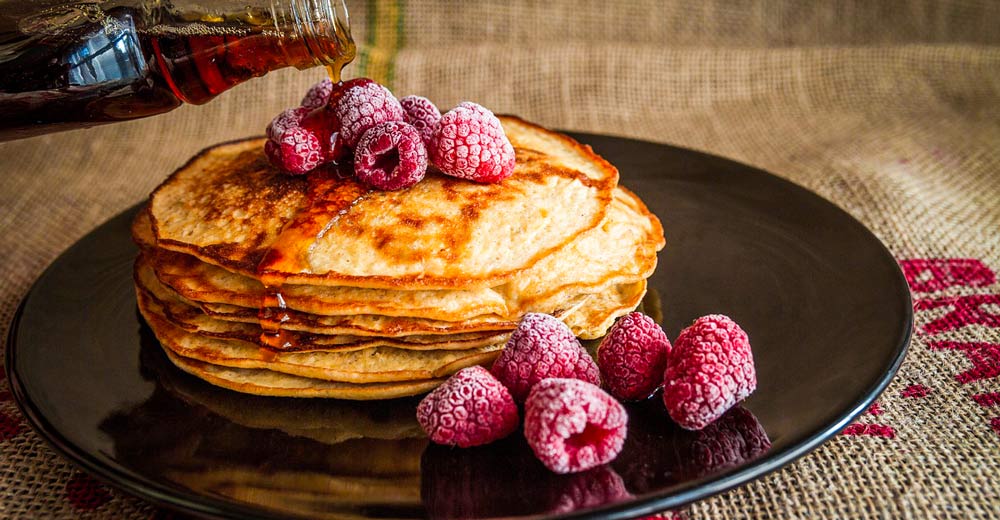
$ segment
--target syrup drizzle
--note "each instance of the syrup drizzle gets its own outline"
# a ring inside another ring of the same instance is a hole
[[[261,328],[260,345],[266,350],[293,350],[299,348],[299,333],[285,329],[283,325],[291,319],[286,299],[282,291],[288,273],[301,273],[309,271],[308,254],[319,239],[345,214],[371,191],[353,177],[350,164],[335,165],[331,164],[320,168],[308,174],[307,204],[285,226],[270,247],[257,267],[257,274],[264,286],[258,316]],[[271,351],[267,355],[274,356]]]
[[[305,255],[316,241],[352,206],[358,202],[368,191],[352,177],[351,164],[332,164],[318,169],[308,175],[307,205],[282,230],[258,265],[256,274],[265,287],[258,311],[258,317],[262,331],[259,341],[267,361],[273,360],[275,350],[293,350],[299,348],[299,334],[284,328],[283,324],[291,319],[285,297],[282,292],[286,277],[283,273],[295,273],[308,271]],[[341,75],[343,67],[354,58],[352,41],[340,61],[326,67],[331,80],[336,86],[333,93],[334,101],[342,91]]]

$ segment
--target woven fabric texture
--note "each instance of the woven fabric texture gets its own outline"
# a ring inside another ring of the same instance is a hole
[[[349,3],[361,56],[345,73],[384,81],[399,95],[421,93],[446,108],[466,99],[552,127],[645,139],[705,151],[759,167],[821,194],[869,226],[901,263],[913,289],[916,323],[909,356],[878,404],[841,435],[786,468],[746,486],[690,506],[681,514],[688,518],[996,518],[1000,502],[1000,282],[1000,30],[1000,3],[989,1],[836,2],[766,1],[545,1],[442,2],[438,1]],[[5,335],[16,306],[33,281],[58,254],[101,222],[145,197],[166,175],[200,149],[215,142],[261,133],[273,114],[295,103],[323,71],[282,70],[237,87],[207,105],[184,107],[154,118],[0,144],[0,332]],[[0,518],[146,518],[161,514],[154,507],[97,483],[52,452],[17,413],[4,380],[0,385]]]

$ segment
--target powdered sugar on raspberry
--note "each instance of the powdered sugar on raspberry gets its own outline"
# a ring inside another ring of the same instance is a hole
[[[438,129],[434,134],[430,148],[431,162],[445,174],[479,182],[498,182],[512,175],[515,164],[515,152],[500,122],[492,112],[476,103],[464,102],[442,116]]]
[[[383,190],[394,190],[409,187],[422,180],[426,172],[428,161],[425,147],[416,128],[406,122],[390,121],[377,125],[366,132],[358,144],[355,153],[354,170],[357,177],[370,186]]]
[[[685,429],[698,430],[713,422],[730,408],[750,395],[756,389],[756,376],[748,335],[734,321],[723,315],[708,315],[697,319],[692,325],[682,331],[675,342],[667,363],[664,379],[663,401],[671,418]]]
[[[340,92],[334,108],[334,114],[339,122],[339,139],[345,147],[353,149],[367,130],[381,123],[388,121],[404,121],[404,112],[398,101],[388,89],[380,84],[368,81],[353,85],[345,88]]]
[[[285,131],[294,128],[301,126],[301,122],[311,109],[304,107],[294,107],[283,111],[273,118],[266,129],[266,134],[268,139],[277,143],[281,140]]]
[[[327,161],[326,144],[329,139],[328,123],[324,119],[322,109],[310,109],[306,107],[296,107],[282,112],[271,121],[266,130],[268,140],[265,146],[265,153],[272,164],[291,174],[305,174]]]
[[[627,433],[627,413],[620,403],[595,385],[575,379],[551,378],[542,381],[535,385],[527,399],[525,406],[524,435],[536,456],[548,469],[560,474],[580,472],[604,464],[614,459],[621,450]]]
[[[536,313],[527,313],[523,317],[498,358],[493,365],[491,371],[509,390],[516,402],[523,402],[534,385],[543,379],[555,377],[579,379],[594,384],[600,384],[600,377],[597,365],[566,325],[551,315]]]
[[[316,168],[324,162],[321,142],[314,133],[300,127],[294,127],[284,132],[278,142],[269,141],[272,150],[265,150],[272,163],[291,174],[304,174]]]
[[[489,443],[507,436],[517,428],[518,418],[517,407],[506,388],[483,367],[475,366],[460,370],[423,399],[417,407],[417,420],[432,441],[439,444],[454,445],[465,448]]]
[[[429,147],[434,133],[437,129],[440,123],[442,116],[438,108],[428,99],[422,96],[410,95],[399,100],[404,112],[405,121],[413,126],[418,130],[425,145]]]
[[[329,101],[334,88],[333,82],[329,79],[325,78],[311,87],[307,92],[300,104],[303,107],[312,109],[316,108],[325,107]]]
[[[615,397],[622,400],[640,400],[649,397],[662,383],[667,359],[671,346],[662,328],[649,317],[639,312],[632,312],[619,319],[599,344],[597,360],[604,386]]]

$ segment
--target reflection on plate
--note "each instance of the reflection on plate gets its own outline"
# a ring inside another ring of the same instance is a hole
[[[719,312],[732,316],[751,334],[758,374],[758,390],[749,400],[700,433],[681,430],[668,419],[658,399],[629,406],[630,428],[624,450],[613,463],[579,475],[552,475],[533,458],[520,433],[488,447],[461,450],[427,444],[413,418],[417,398],[370,403],[256,397],[217,389],[172,367],[136,313],[130,270],[137,251],[128,238],[132,209],[94,230],[56,260],[31,289],[13,322],[7,346],[7,369],[16,400],[33,426],[63,455],[110,483],[153,502],[206,516],[265,518],[296,516],[314,518],[533,517],[571,513],[603,518],[626,518],[675,507],[733,487],[781,467],[819,445],[861,413],[886,386],[905,355],[912,320],[908,289],[893,258],[870,232],[838,208],[811,193],[769,174],[723,159],[651,143],[599,136],[579,136],[621,169],[622,183],[640,195],[665,224],[667,242],[643,308],[661,322],[671,339],[698,315]]]
[[[204,494],[216,495],[281,511],[355,514],[362,508],[368,515],[398,518],[470,518],[569,512],[623,501],[650,490],[723,471],[758,458],[770,448],[770,441],[756,417],[742,406],[735,408],[700,433],[682,430],[671,421],[657,399],[628,405],[630,416],[629,438],[621,455],[612,464],[574,475],[555,475],[538,462],[519,433],[485,448],[461,449],[429,444],[415,420],[416,398],[371,403],[329,400],[268,398],[221,390],[173,368],[149,330],[143,330],[139,370],[158,384],[152,395],[140,404],[109,416],[99,427],[113,440],[115,458],[131,467]],[[170,419],[181,413],[188,417],[183,423]]]

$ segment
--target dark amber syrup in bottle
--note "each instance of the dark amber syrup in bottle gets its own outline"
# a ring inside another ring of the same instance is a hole
[[[140,13],[134,9],[123,7],[88,13],[66,10],[58,20],[19,18],[15,12],[0,16],[0,141],[62,130],[133,119],[167,112],[183,103],[202,104],[235,85],[282,67],[306,68],[324,62],[337,73],[354,58],[355,48],[346,27],[337,26],[337,38],[305,40],[280,31],[266,13],[250,11],[230,18],[197,20],[197,15],[178,15],[165,11]]]

